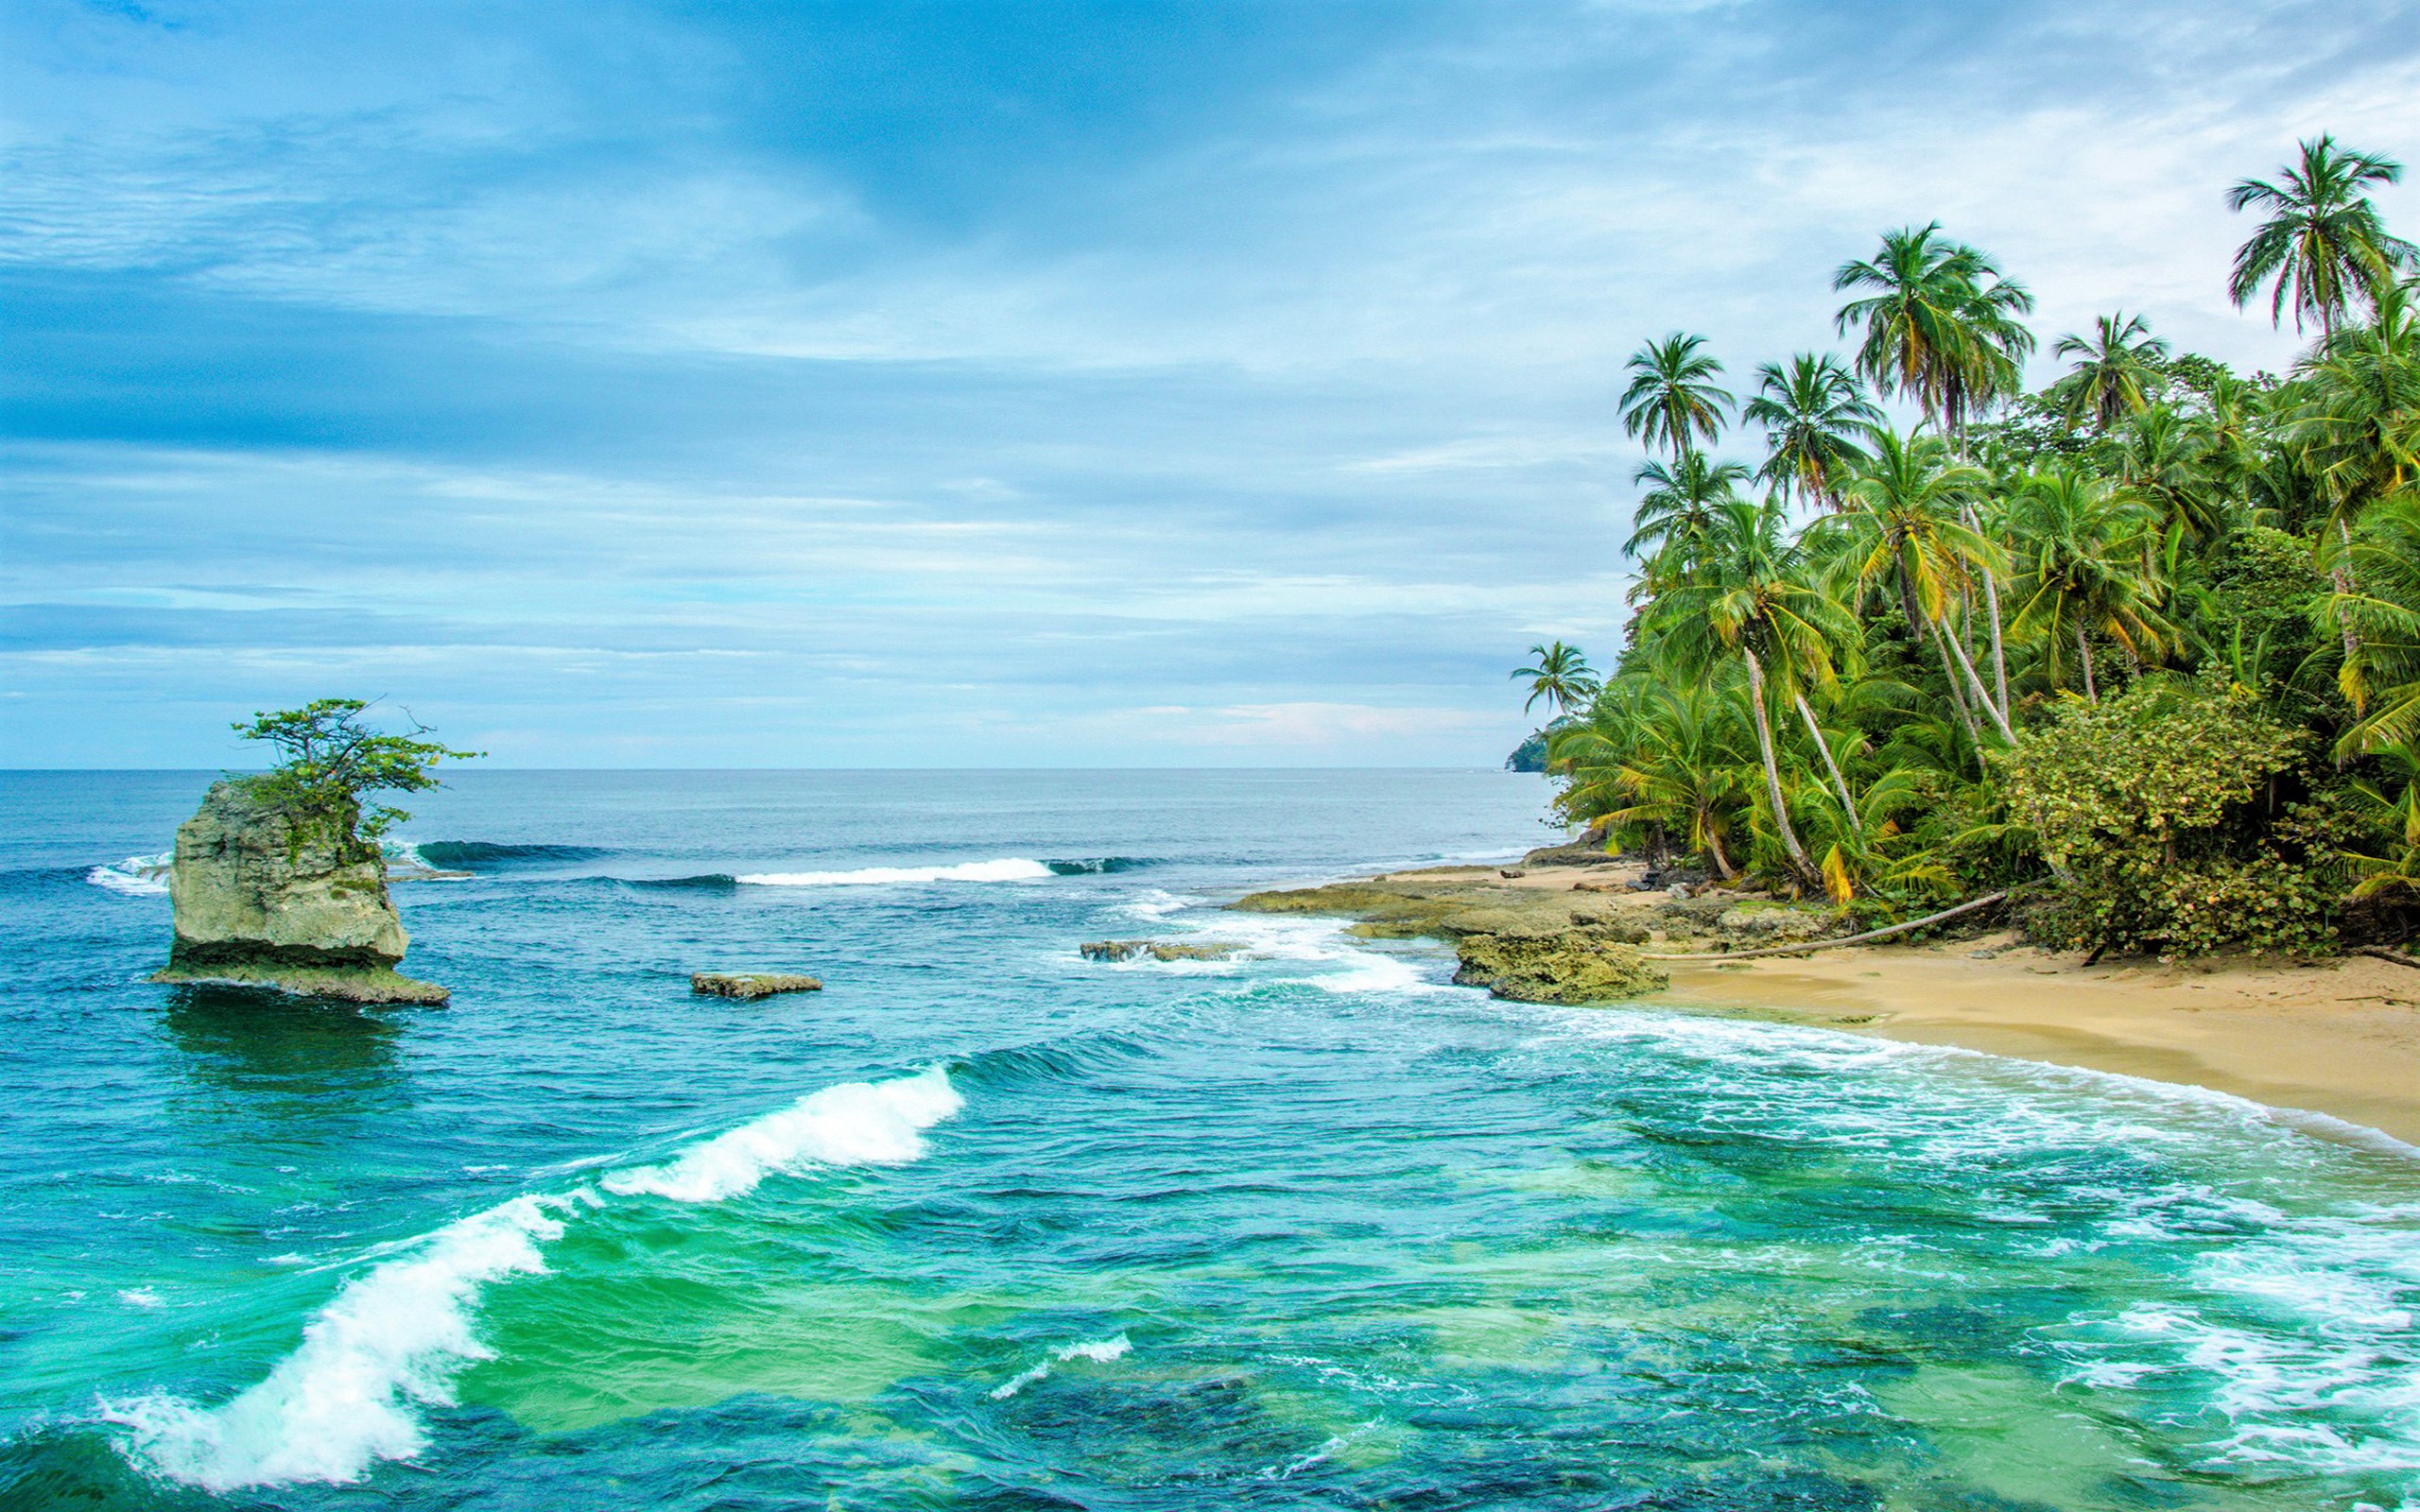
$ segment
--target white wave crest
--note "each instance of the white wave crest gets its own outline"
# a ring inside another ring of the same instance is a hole
[[[95,867],[87,871],[85,879],[88,883],[123,896],[164,895],[168,890],[166,877],[173,861],[173,851],[164,851],[158,854],[131,856],[116,862]]]
[[[484,1288],[516,1274],[545,1273],[540,1246],[559,1238],[574,1210],[605,1205],[595,1187],[517,1197],[410,1242],[342,1288],[305,1326],[302,1342],[263,1381],[217,1408],[206,1408],[164,1393],[100,1403],[101,1417],[125,1428],[127,1457],[164,1477],[216,1492],[297,1482],[348,1483],[360,1479],[374,1461],[414,1458],[426,1445],[415,1403],[450,1404],[454,1379],[467,1366],[493,1354],[474,1331]],[[963,1103],[939,1066],[903,1079],[833,1086],[684,1152],[668,1164],[614,1173],[601,1183],[613,1194],[653,1194],[691,1202],[715,1201],[751,1190],[768,1174],[813,1162],[838,1164],[901,1163],[924,1154],[921,1130],[959,1110]]]
[[[1121,1332],[1110,1339],[1073,1344],[1057,1351],[1054,1362],[1063,1364],[1080,1358],[1105,1364],[1121,1358],[1131,1350],[1131,1342],[1125,1333]],[[1052,1371],[1053,1362],[1046,1361],[1036,1365],[992,1390],[990,1396],[994,1400],[1006,1400],[1014,1396],[1026,1387],[1047,1377]]]
[[[684,1202],[716,1202],[752,1190],[768,1175],[813,1164],[844,1166],[908,1163],[925,1153],[922,1131],[959,1111],[964,1104],[940,1065],[915,1075],[880,1083],[851,1083],[822,1089],[784,1108],[693,1146],[666,1163],[613,1173],[602,1179],[603,1188],[617,1194],[650,1194]]]
[[[1047,866],[1036,860],[1011,858],[989,861],[917,868],[878,867],[843,871],[741,874],[735,879],[740,884],[774,886],[823,886],[945,882],[998,882],[1040,880],[1055,875]]]
[[[206,1410],[164,1394],[104,1404],[104,1417],[130,1429],[133,1454],[168,1478],[215,1491],[301,1481],[341,1483],[358,1480],[373,1460],[409,1458],[425,1443],[411,1402],[451,1402],[452,1380],[464,1366],[491,1355],[472,1328],[481,1289],[510,1275],[545,1270],[538,1245],[560,1236],[562,1198],[523,1196],[449,1225],[406,1253],[346,1283],[305,1327],[302,1343],[265,1380],[220,1407]]]

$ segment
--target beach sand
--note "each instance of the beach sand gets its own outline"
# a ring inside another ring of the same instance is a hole
[[[2105,960],[2096,966],[2019,944],[2005,931],[1977,938],[1909,946],[1880,945],[1737,962],[1666,962],[1673,986],[1656,1000],[1691,1007],[1744,1012],[1900,1040],[1946,1045],[2219,1090],[2276,1107],[2322,1113],[2420,1144],[2420,970],[2364,955],[2314,964],[2223,959],[2164,966],[2150,960]],[[1630,868],[1535,867],[1509,878],[1490,867],[1392,873],[1388,879],[1478,890],[1508,902],[1531,894],[1579,895],[1595,907],[1616,902],[1648,913],[1666,899],[1620,889]],[[1650,944],[1650,952],[1691,948]]]

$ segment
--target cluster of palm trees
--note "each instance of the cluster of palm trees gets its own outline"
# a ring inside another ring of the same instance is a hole
[[[2290,376],[2243,378],[2206,359],[2172,352],[2140,316],[2115,312],[2052,348],[2067,370],[2039,393],[2024,389],[2031,296],[1985,254],[1929,225],[1889,232],[1875,255],[1837,269],[1838,331],[1854,348],[1847,360],[1813,352],[1760,367],[1743,404],[1703,338],[1680,333],[1638,350],[1618,406],[1625,430],[1650,450],[1627,552],[1638,565],[1625,647],[1602,681],[1576,649],[1556,641],[1515,675],[1560,713],[1548,747],[1571,818],[1610,818],[1628,846],[1696,856],[1724,880],[1749,873],[1798,891],[1910,904],[2040,868],[1997,798],[1998,759],[2064,698],[2096,702],[2140,678],[2226,677],[2314,733],[2315,770],[2376,816],[2376,844],[2352,859],[2377,887],[2420,867],[2420,252],[2387,232],[2367,195],[2400,168],[2320,136],[2278,180],[2238,183],[2229,203],[2265,216],[2236,259],[2228,289],[2239,307],[2267,297],[2273,321],[2317,333]],[[1752,428],[1761,454],[1741,461],[1720,454]],[[1884,403],[1916,418],[1895,428]]]

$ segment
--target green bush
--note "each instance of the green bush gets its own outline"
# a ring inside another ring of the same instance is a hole
[[[2011,815],[2030,829],[2060,885],[2053,900],[2026,916],[2027,932],[2048,947],[2179,955],[2234,947],[2258,952],[2324,954],[2333,948],[2331,857],[2315,860],[2294,842],[2291,827],[2267,830],[2253,799],[2275,795],[2277,780],[2290,777],[2304,735],[2264,714],[2252,691],[2150,678],[2098,706],[2070,701],[2002,759]]]

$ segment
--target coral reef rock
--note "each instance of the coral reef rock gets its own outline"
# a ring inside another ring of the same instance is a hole
[[[1664,988],[1669,980],[1631,944],[1614,937],[1612,931],[1584,926],[1571,929],[1463,935],[1455,944],[1461,964],[1454,980],[1466,985],[1488,987],[1493,995],[1513,1001],[1557,1004],[1585,1004],[1630,999]]]
[[[755,999],[782,993],[820,991],[823,985],[821,980],[808,975],[786,973],[719,973],[700,972],[691,974],[690,983],[692,993],[739,999]]]
[[[384,860],[373,848],[343,845],[329,826],[302,821],[246,779],[232,779],[214,783],[197,814],[179,828],[169,877],[175,930],[169,963],[152,980],[168,983],[223,982],[365,1002],[443,1003],[448,989],[396,974],[408,939],[387,890]]]
[[[1184,943],[1157,941],[1146,939],[1123,939],[1082,943],[1079,948],[1080,954],[1087,960],[1121,962],[1149,958],[1163,962],[1221,959],[1235,954],[1238,947],[1229,942],[1210,941]]]

